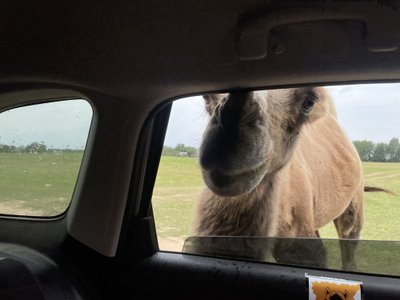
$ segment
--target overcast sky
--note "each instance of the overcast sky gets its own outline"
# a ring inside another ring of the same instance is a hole
[[[30,106],[0,113],[0,144],[26,145],[33,142],[44,142],[49,148],[61,148],[84,149],[92,116],[92,110],[89,104],[83,100],[71,100]],[[361,140],[365,139],[377,142],[388,142],[393,137],[400,137],[400,84],[371,84],[367,85],[360,85],[328,87],[335,103],[338,115],[338,121],[352,140]],[[173,147],[180,143],[187,145],[198,147],[201,141],[201,137],[208,118],[204,109],[202,97],[192,97],[178,100],[174,103],[166,136],[165,144]]]
[[[92,107],[84,100],[66,100],[22,107],[10,110],[0,113],[0,144],[14,145],[18,147],[22,145],[25,146],[33,142],[43,142],[48,148],[71,149],[84,149],[92,117]]]
[[[363,85],[333,86],[327,88],[330,92],[334,101],[337,111],[339,123],[345,131],[351,140],[370,140],[376,142],[387,142],[394,137],[400,138],[400,84],[365,84]],[[203,102],[201,97],[191,97],[176,101],[173,106],[166,138],[165,145],[171,146],[175,146],[179,143],[183,143],[187,145],[198,147],[201,141],[201,136],[207,121],[207,115],[204,109]]]

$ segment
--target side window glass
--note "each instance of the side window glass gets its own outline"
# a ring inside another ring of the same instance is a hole
[[[211,94],[174,101],[152,201],[160,250],[239,258],[305,266],[394,275],[400,275],[400,136],[399,132],[400,124],[400,84],[368,84],[360,85],[314,87],[219,94]]]
[[[85,148],[93,113],[88,101],[77,99],[37,104],[11,109],[0,113],[0,214],[12,215],[50,217],[61,214],[68,208],[74,189]]]

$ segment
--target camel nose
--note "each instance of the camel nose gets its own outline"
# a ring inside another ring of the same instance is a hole
[[[219,118],[222,125],[227,128],[232,128],[238,126],[245,109],[248,106],[249,102],[253,102],[255,101],[253,92],[235,92],[229,94],[226,100],[218,109]]]
[[[199,161],[203,170],[212,171],[217,169],[226,171],[232,169],[232,161],[237,151],[237,147],[241,126],[241,122],[244,116],[248,115],[252,110],[252,105],[255,101],[253,92],[230,93],[219,106],[217,106],[213,117],[219,122],[210,122],[206,135],[200,147]]]
[[[208,143],[206,146],[202,145],[201,147],[199,159],[200,165],[203,170],[211,171],[216,169],[218,166],[218,161],[220,161],[221,154],[220,153],[220,149],[218,149],[218,141],[214,140],[212,143]]]

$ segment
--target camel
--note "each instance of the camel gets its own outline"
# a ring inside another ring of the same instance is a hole
[[[319,228],[333,221],[341,241],[342,263],[344,270],[355,270],[354,253],[357,243],[346,243],[346,239],[359,239],[363,223],[363,208],[364,186],[362,164],[359,156],[354,146],[338,123],[334,104],[327,90],[322,87],[299,88],[264,91],[243,92],[239,91],[226,94],[210,94],[204,96],[206,109],[210,116],[209,122],[203,135],[199,153],[199,163],[206,187],[199,201],[197,210],[196,233],[201,236],[239,236],[292,238],[299,237],[319,238]],[[283,243],[275,247],[274,257],[278,260],[284,257],[291,245]],[[325,258],[316,265],[324,266]]]

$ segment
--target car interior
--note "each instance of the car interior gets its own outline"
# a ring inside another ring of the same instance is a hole
[[[219,93],[246,93],[252,91],[321,86],[396,83],[400,81],[400,0],[349,1],[277,1],[273,0],[197,1],[1,1],[0,89],[0,299],[134,299],[138,297],[166,297],[192,299],[262,298],[267,299],[400,299],[400,241],[360,241],[356,257],[361,269],[342,269],[331,262],[326,266],[313,264],[318,256],[319,239],[292,237],[293,248],[306,251],[287,260],[259,259],[259,251],[278,239],[274,237],[213,237],[190,235],[174,250],[163,246],[157,217],[153,194],[171,113],[176,101],[188,102],[187,98]],[[334,277],[336,284],[348,281],[358,283],[357,297],[347,291],[333,293],[330,287],[322,297],[312,293],[311,282]],[[324,242],[328,252],[338,256],[338,244],[336,239]],[[373,253],[374,266],[365,266],[372,258],[364,253]],[[378,267],[385,263],[391,266],[390,272]],[[47,164],[45,169],[37,167],[40,162]],[[61,193],[51,194],[56,185]],[[375,97],[377,107],[383,103]]]

